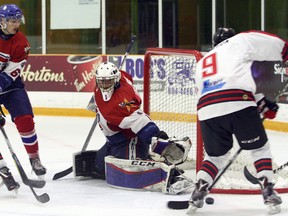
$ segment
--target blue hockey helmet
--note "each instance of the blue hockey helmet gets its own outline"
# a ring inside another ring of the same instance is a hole
[[[223,41],[229,38],[234,36],[236,34],[234,29],[232,28],[227,28],[221,27],[217,29],[213,37],[213,44],[214,48],[216,46]]]
[[[0,6],[0,21],[4,20],[6,23],[9,20],[20,20],[24,25],[24,16],[21,10],[17,5],[13,4],[5,4]]]

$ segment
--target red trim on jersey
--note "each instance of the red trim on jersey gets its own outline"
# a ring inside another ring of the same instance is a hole
[[[197,108],[198,110],[206,106],[219,103],[235,101],[255,101],[255,99],[252,93],[247,91],[234,89],[235,90],[231,89],[227,90],[224,90],[216,92],[211,93],[201,97],[198,103]]]

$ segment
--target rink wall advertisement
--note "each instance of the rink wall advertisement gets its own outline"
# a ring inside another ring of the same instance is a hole
[[[21,72],[22,79],[24,82],[28,91],[49,91],[72,92],[92,92],[95,87],[95,81],[94,74],[95,70],[102,61],[108,61],[112,62],[118,66],[121,64],[123,56],[87,56],[65,55],[31,55],[29,58],[27,63]],[[122,69],[131,75],[138,86],[139,82],[143,77],[143,56],[132,56],[127,58]],[[143,83],[139,84],[142,86]]]
[[[110,61],[120,66],[123,56],[112,55],[102,56],[88,56],[66,55],[31,55],[29,58],[27,63],[21,73],[22,78],[28,91],[63,92],[93,92],[95,85],[94,71],[102,61]],[[288,72],[287,68],[282,67],[281,62],[254,62],[252,66],[252,74],[257,84],[257,88],[258,92],[264,93],[269,99],[273,100],[276,96],[283,88],[288,79]],[[139,92],[143,92],[144,60],[144,55],[131,55],[127,57],[122,69],[128,73],[133,77],[135,86]],[[285,91],[279,98],[279,103],[288,103],[288,91]],[[163,70],[159,64],[159,71]]]

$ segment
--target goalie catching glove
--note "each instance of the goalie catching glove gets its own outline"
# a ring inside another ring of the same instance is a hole
[[[173,164],[177,165],[181,164],[185,162],[188,156],[189,151],[192,145],[191,141],[188,136],[181,139],[180,140],[175,138],[175,137],[167,139],[163,139],[155,137],[152,137],[151,147],[151,151],[160,155],[166,159],[169,162]]]
[[[269,100],[262,94],[257,94],[259,95],[256,95],[257,106],[258,108],[258,112],[263,115],[264,118],[270,119],[274,119],[276,116],[277,112],[279,108],[279,107],[276,102],[273,102]]]

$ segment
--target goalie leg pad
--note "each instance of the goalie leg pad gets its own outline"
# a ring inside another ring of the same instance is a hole
[[[172,194],[178,194],[190,188],[194,185],[193,181],[182,174],[185,173],[174,166],[176,165],[167,165],[166,163],[147,160],[131,160],[121,159],[115,158],[111,156],[105,156],[106,172],[106,179],[107,183],[113,187],[125,189],[141,190],[154,191]]]
[[[142,190],[164,192],[166,193],[167,177],[169,176],[170,170],[175,166],[173,165],[169,166],[163,163],[150,160],[133,160],[121,159],[115,158],[111,156],[106,156],[105,159],[106,175],[106,179],[107,183],[113,187],[125,189]]]
[[[94,163],[97,153],[97,151],[90,150],[92,151],[88,151],[78,152],[73,155],[73,169],[74,175],[75,177],[79,176],[88,177],[93,177],[94,167]]]

